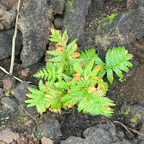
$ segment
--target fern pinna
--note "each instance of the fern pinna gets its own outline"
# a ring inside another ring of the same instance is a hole
[[[78,112],[89,113],[93,115],[103,115],[109,117],[112,115],[113,111],[111,107],[115,105],[113,101],[106,97],[105,96],[108,89],[108,83],[103,80],[104,75],[107,75],[108,82],[112,83],[114,78],[112,73],[114,73],[118,76],[120,81],[122,81],[123,75],[122,71],[127,72],[132,65],[129,61],[133,56],[127,52],[124,47],[119,47],[111,49],[110,48],[106,54],[106,58],[104,63],[96,53],[94,49],[90,49],[79,52],[78,53],[77,48],[76,40],[74,40],[68,44],[68,38],[66,29],[62,35],[58,30],[52,29],[52,33],[49,40],[52,42],[56,42],[56,50],[46,52],[53,57],[47,60],[48,61],[45,68],[36,73],[34,76],[41,79],[39,83],[39,89],[28,87],[30,93],[26,95],[30,98],[25,102],[30,106],[36,106],[39,113],[41,114],[48,109],[53,112],[61,112],[62,107],[64,109],[71,108],[76,105],[78,110]]]

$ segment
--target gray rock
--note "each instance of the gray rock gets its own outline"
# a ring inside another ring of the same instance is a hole
[[[69,0],[66,2],[66,6],[64,18],[64,28],[68,30],[69,40],[70,41],[75,40],[73,39],[78,39],[78,43],[79,45],[83,45],[85,42],[85,29],[84,31],[85,23],[85,18],[88,13],[88,9],[91,3],[91,0]]]
[[[0,100],[4,95],[4,93],[2,88],[0,88]]]
[[[14,26],[16,15],[16,9],[14,6],[13,9],[7,10],[7,8],[3,5],[1,4],[1,0],[0,2],[0,30],[12,28]]]
[[[2,104],[4,109],[7,110],[8,108],[11,112],[15,112],[17,110],[18,106],[18,105],[14,100],[9,97],[2,97],[1,100],[1,104]]]
[[[0,59],[4,59],[10,56],[11,54],[12,44],[12,40],[14,32],[14,30],[2,30],[4,31],[0,31]],[[22,44],[22,39],[21,34],[20,32],[16,33],[18,34],[16,40],[16,55],[20,53],[20,51]]]
[[[84,143],[89,144],[95,144],[93,143],[102,144],[108,144],[112,141],[110,135],[109,137],[109,133],[103,129],[99,128],[91,127],[93,128],[90,128],[85,131],[84,130],[84,135],[86,138],[86,142]]]
[[[96,2],[96,6],[97,10],[102,10],[104,6],[105,3],[103,3],[107,0],[96,0],[97,4]]]
[[[144,144],[144,135],[138,135],[138,137],[140,140],[142,144],[142,140]],[[141,129],[140,128],[140,133],[144,134],[144,121],[143,121]]]
[[[26,94],[29,93],[28,89],[26,88],[30,85],[28,83],[24,82],[22,83],[21,83],[15,88],[14,95],[18,101],[20,103],[24,103],[24,102],[26,99]]]
[[[65,4],[65,0],[49,0],[50,2],[51,7],[55,15],[56,14],[63,14]]]
[[[90,144],[94,143],[101,144],[108,144],[113,141],[116,140],[114,141],[118,140],[117,141],[119,140],[117,136],[115,128],[111,125],[110,124],[104,125],[104,124],[102,125],[98,125],[94,127],[91,127],[85,130],[83,134],[84,135],[86,139],[86,143],[89,144],[90,142]]]
[[[0,123],[3,122],[3,124],[10,120],[15,113],[16,115],[16,113],[18,110],[18,105],[14,100],[9,97],[2,97],[1,100],[2,108],[2,112],[0,112],[0,118],[1,116]]]
[[[61,134],[60,127],[60,125],[58,121],[56,120],[51,120],[45,123],[40,124],[37,128],[36,132],[34,133],[36,137],[37,136],[40,140],[42,137],[46,137],[52,139],[56,142],[59,142]]]
[[[61,141],[60,144],[85,144],[85,140],[79,137],[76,137],[72,136],[70,137],[64,141]]]
[[[58,29],[62,29],[63,25],[63,19],[59,17],[57,18],[55,18],[54,23],[55,28]]]
[[[29,83],[24,82],[20,83],[15,89],[14,94],[15,97],[18,101],[20,105],[20,108],[24,111],[22,112],[26,112],[26,111],[34,117],[38,115],[37,110],[36,112],[36,107],[27,107],[27,103],[26,105],[25,100],[27,99],[26,94],[30,92],[28,91],[27,87],[31,85],[27,84]]]
[[[124,40],[125,39],[123,43],[126,42],[124,43],[129,43],[133,42],[137,39],[139,39],[144,36],[144,1],[142,0],[134,0],[136,4],[135,4],[137,7],[131,11],[128,12],[130,13],[126,15],[128,16],[126,16],[118,23],[119,25],[121,35],[124,36]]]
[[[124,139],[125,138],[121,136],[121,135],[117,133],[115,127],[114,127],[110,124],[99,124],[99,125],[92,127],[89,128],[84,131],[83,136],[86,138],[84,139],[83,139],[79,137],[70,137],[64,141],[63,141],[59,144],[132,144],[132,143]]]
[[[134,0],[135,2],[135,7],[136,8],[130,9],[126,12],[119,13],[119,14],[110,20],[105,20],[101,21],[97,29],[96,33],[95,42],[100,52],[101,50],[105,51],[108,49],[106,48],[113,47],[119,45],[129,44],[133,43],[136,39],[139,39],[143,37],[144,35],[144,1],[142,0],[136,1],[138,0]]]
[[[129,116],[132,118],[134,118],[138,121],[140,121],[138,122],[144,121],[144,106],[138,105],[131,105],[123,104],[121,108],[122,113],[123,112],[126,112],[128,115]]]
[[[19,24],[19,28],[22,33],[23,39],[23,49],[22,49],[20,58],[22,61],[23,68],[31,65],[35,63],[42,58],[46,50],[46,42],[49,36],[48,29],[48,11],[47,0],[30,0],[28,1],[23,2],[23,7],[20,12]]]
[[[15,113],[15,112],[10,110],[6,110],[2,109],[2,111],[0,108],[0,127],[1,125],[0,130],[7,125],[7,124],[11,119]]]
[[[144,144],[144,140],[142,140],[137,143],[139,144]]]
[[[4,6],[5,7],[7,11],[9,11],[14,7],[17,5],[17,0],[0,0],[0,4]],[[20,1],[23,2],[23,0]]]
[[[132,143],[126,140],[122,140],[122,141],[109,143],[112,144],[135,144],[133,143]]]

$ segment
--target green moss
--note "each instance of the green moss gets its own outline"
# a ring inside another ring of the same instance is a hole
[[[74,0],[68,0],[66,4],[66,6],[72,7]]]
[[[121,114],[126,115],[126,116],[129,115],[130,111],[129,113],[129,110],[125,111],[121,110]]]
[[[68,0],[66,3],[66,7],[67,11],[73,11],[73,7],[72,9],[74,1],[75,0]]]
[[[5,95],[6,96],[14,96],[14,89],[10,89],[12,90],[6,92]]]
[[[132,118],[130,121],[131,123],[138,124],[139,122],[140,121],[136,118]]]
[[[113,14],[106,16],[108,17],[105,17],[100,20],[98,20],[98,24],[101,24],[102,22],[103,27],[107,25],[108,24],[112,24],[114,20],[117,15],[116,13],[111,13]],[[96,18],[96,20],[97,20],[97,19]]]

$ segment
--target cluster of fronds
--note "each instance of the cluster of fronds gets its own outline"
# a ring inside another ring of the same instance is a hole
[[[123,75],[122,71],[127,72],[132,65],[129,61],[133,56],[127,52],[124,47],[113,48],[113,49],[107,51],[105,63],[99,58],[94,49],[85,50],[81,52],[77,52],[77,45],[75,40],[68,44],[68,38],[66,29],[62,35],[58,30],[52,30],[52,34],[50,38],[50,41],[58,43],[55,45],[56,49],[55,51],[48,51],[48,55],[49,54],[53,56],[48,62],[43,70],[41,70],[34,75],[36,77],[44,80],[44,82],[40,79],[39,85],[39,89],[28,87],[30,93],[26,95],[30,98],[26,102],[30,106],[36,106],[39,113],[41,114],[48,109],[53,112],[61,112],[62,107],[64,109],[71,108],[76,104],[78,108],[78,112],[89,113],[93,115],[104,115],[108,117],[112,115],[113,111],[111,107],[115,105],[112,100],[106,97],[105,96],[108,89],[108,83],[104,82],[102,78],[106,74],[109,82],[112,83],[114,78],[112,73],[115,73],[119,78],[122,82]]]

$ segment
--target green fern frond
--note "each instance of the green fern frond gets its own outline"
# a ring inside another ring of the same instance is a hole
[[[96,53],[96,56],[94,58],[96,66],[97,65],[99,65],[104,66],[105,64],[99,57]]]
[[[83,70],[81,65],[80,62],[75,62],[73,65],[73,70],[78,73],[81,74],[83,73]]]
[[[99,77],[101,77],[102,78],[106,72],[105,67],[105,63],[101,60],[97,54],[96,53],[96,57],[93,59],[95,59],[95,63],[96,65],[100,65],[101,67],[100,71],[97,73],[99,73]]]
[[[63,108],[63,103],[59,100],[61,99],[52,99],[53,102],[51,104],[49,108],[50,111],[55,112],[59,112],[60,114],[61,110],[62,106]]]
[[[85,114],[85,113],[89,113],[93,115],[101,115],[101,114],[107,117],[108,117],[112,116],[113,112],[113,111],[110,107],[110,106],[114,106],[116,104],[113,104],[113,101],[105,97],[99,93],[95,94],[89,94],[87,92],[87,95],[89,95],[89,100],[87,97],[83,97],[81,101],[79,102],[78,107],[78,112],[82,112],[81,111]]]
[[[127,53],[126,49],[123,47],[117,47],[119,48],[115,48],[108,50],[108,52],[106,54],[106,64],[105,68],[107,72],[107,77],[110,83],[112,83],[114,78],[113,77],[113,72],[115,72],[117,76],[118,76],[120,81],[122,81],[123,77],[123,75],[122,71],[127,72],[128,72],[129,68],[132,67],[132,63],[128,61],[131,59],[132,59],[133,56],[132,55]]]
[[[78,87],[79,91],[80,91],[84,89],[89,87],[92,82],[88,81],[83,78],[82,78],[76,82],[76,87]],[[75,89],[76,88],[71,88],[74,93]]]
[[[46,111],[45,104],[47,103],[46,99],[44,95],[44,92],[40,90],[30,87],[28,87],[28,90],[32,93],[26,95],[30,98],[24,102],[26,102],[28,107],[36,106],[38,113],[42,114],[42,113]]]
[[[102,77],[104,76],[105,72],[106,72],[104,66],[105,68],[105,63],[99,58],[95,51],[95,49],[87,49],[89,50],[85,50],[81,52],[81,57],[80,55],[79,61],[84,62],[85,61],[89,62],[87,61],[94,60],[95,64],[97,65],[101,65],[101,70],[99,72],[99,76]]]
[[[41,70],[34,75],[35,77],[45,79],[43,80],[53,81],[53,82],[57,80],[58,78],[59,80],[62,79],[62,74],[63,70],[62,67],[58,67],[57,65],[53,64],[51,65],[45,66],[47,67],[42,69],[44,70]]]
[[[45,93],[45,97],[47,98],[47,103],[48,107],[47,108],[53,112],[60,112],[62,107],[63,107],[63,102],[62,104],[61,97],[63,96],[63,92],[64,90],[60,88],[57,88],[56,83],[55,85],[51,85],[48,89],[47,93]]]
[[[96,81],[99,89],[102,90],[103,94],[104,96],[108,90],[108,83],[104,82],[103,79],[100,78]]]
[[[79,101],[78,93],[78,91],[76,95],[76,93],[69,93],[65,95],[62,97],[62,101],[64,102],[64,108],[72,108],[76,103],[77,105],[78,99]]]
[[[59,66],[57,70],[57,74],[56,72],[57,76],[58,81],[61,81],[63,77],[64,70],[62,66]]]
[[[62,80],[63,81],[57,81],[59,82],[55,83],[55,86],[60,89],[66,89],[66,91],[69,87],[69,86],[68,82],[66,82]]]
[[[50,30],[52,31],[52,35],[50,36],[49,40],[53,42],[60,42],[61,40],[61,35],[59,31],[57,30]]]
[[[85,50],[81,52],[80,59],[82,59],[84,61],[88,60],[88,61],[92,59],[95,59],[96,56],[95,49],[87,49],[89,50]]]
[[[47,53],[53,56],[61,56],[62,54],[62,52],[52,51],[47,51]]]
[[[62,35],[61,40],[62,44],[66,44],[68,40],[67,31],[68,30],[65,30]]]
[[[28,89],[31,94],[27,94],[29,99],[25,102],[30,106],[35,106],[40,114],[44,112],[48,109],[53,112],[61,112],[62,107],[64,109],[71,108],[75,105],[79,106],[78,107],[78,112],[89,113],[93,115],[103,115],[109,117],[112,115],[113,111],[110,107],[114,105],[113,101],[105,97],[106,93],[108,90],[108,83],[104,82],[103,77],[106,72],[107,74],[108,82],[112,83],[114,79],[114,72],[118,76],[121,81],[123,77],[123,72],[128,72],[129,68],[132,67],[132,63],[128,60],[132,59],[132,55],[127,53],[124,47],[113,48],[112,50],[108,50],[106,57],[105,63],[99,58],[94,49],[85,50],[81,52],[77,52],[77,48],[76,40],[74,40],[68,44],[68,37],[66,29],[62,35],[58,30],[51,29],[52,34],[49,40],[53,42],[57,42],[55,51],[48,51],[48,54],[52,56],[52,58],[48,60],[46,67],[41,70],[34,75],[35,77],[40,78],[38,89],[29,87]],[[44,83],[41,79],[45,79]]]
[[[75,47],[77,39],[76,41],[76,39],[74,40],[70,43],[67,45],[67,49],[68,55],[71,55],[78,49]]]
[[[90,59],[92,60],[87,61],[84,66],[84,75],[87,76],[90,74],[91,74],[91,72],[94,66],[94,59]]]
[[[37,89],[32,87],[28,87],[28,89],[30,92],[31,93],[34,95],[29,94],[27,95],[29,98],[33,98],[33,95],[38,96],[36,95],[43,96],[44,92],[43,94],[43,91]]]
[[[112,84],[114,79],[113,75],[113,71],[110,67],[109,69],[107,68],[106,70],[107,74],[107,78],[110,83],[111,84]]]
[[[48,51],[47,53],[53,56],[55,56],[47,60],[50,62],[60,62],[61,61],[63,57],[63,53],[61,52],[52,51]]]
[[[71,108],[76,104],[77,104],[80,98],[81,94],[80,94],[82,90],[82,85],[77,85],[77,82],[72,82],[74,81],[70,82],[69,87],[67,94],[65,94],[62,98],[62,100],[64,104],[64,108],[67,108],[65,107],[70,108]]]

